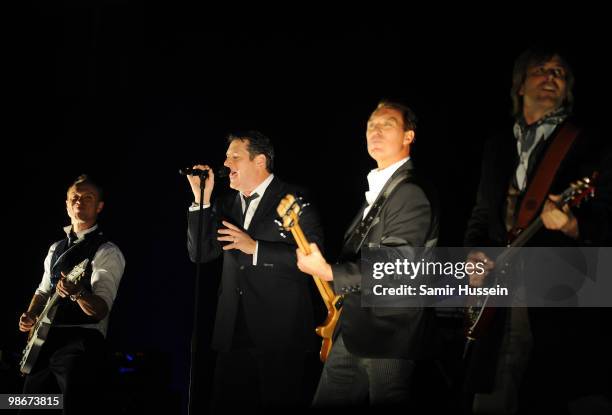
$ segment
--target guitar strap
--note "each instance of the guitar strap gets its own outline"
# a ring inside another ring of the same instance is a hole
[[[385,205],[389,197],[399,184],[406,182],[412,177],[410,170],[402,172],[390,180],[374,202],[368,213],[355,228],[344,245],[342,251],[343,255],[356,255],[360,250],[370,231],[376,223],[375,219],[378,217],[382,209]]]
[[[553,141],[549,146],[542,160],[539,164],[533,179],[529,185],[519,209],[516,223],[511,232],[512,235],[517,235],[531,223],[540,210],[550,190],[553,181],[560,166],[576,139],[580,132],[580,129],[570,122],[564,122],[560,128]]]

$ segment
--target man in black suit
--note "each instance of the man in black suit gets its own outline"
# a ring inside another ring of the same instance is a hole
[[[423,308],[362,307],[362,273],[360,258],[366,247],[389,248],[398,252],[407,251],[415,247],[430,247],[435,244],[438,232],[436,211],[432,197],[417,179],[410,155],[410,148],[415,138],[416,118],[411,109],[400,103],[382,100],[368,120],[366,133],[368,152],[378,165],[368,176],[369,189],[365,194],[366,201],[347,232],[341,260],[335,264],[328,264],[315,243],[311,244],[313,253],[305,255],[298,251],[298,267],[304,272],[333,283],[335,292],[344,295],[343,309],[336,332],[334,344],[325,366],[313,403],[313,407],[353,406],[366,405],[404,405],[411,400],[411,380],[417,358],[427,346],[425,340],[432,314]],[[366,234],[363,243],[354,243],[359,234]],[[368,232],[366,223],[373,223]],[[369,217],[374,208],[378,213]],[[386,194],[392,185],[394,190]]]
[[[272,174],[274,151],[270,140],[261,133],[252,131],[244,134],[229,135],[225,164],[229,171],[230,188],[235,190],[211,203],[215,177],[213,171],[206,165],[193,166],[210,172],[205,182],[201,262],[207,262],[223,256],[223,269],[212,346],[218,353],[213,392],[213,409],[218,410],[231,407],[284,406],[300,405],[303,392],[302,382],[306,352],[314,350],[314,326],[310,290],[311,278],[296,269],[295,241],[281,237],[275,221],[277,217],[276,208],[286,193],[299,194],[299,189],[283,182]],[[200,183],[199,177],[188,176],[195,200],[188,217],[188,248],[191,260],[196,262],[196,248]],[[322,231],[315,213],[307,208],[301,218],[301,224],[308,239],[322,243]]]
[[[475,343],[468,372],[468,388],[475,392],[474,413],[516,413],[522,410],[561,413],[568,411],[568,402],[590,394],[598,395],[603,379],[597,376],[595,368],[600,365],[598,349],[601,342],[585,340],[597,334],[596,321],[601,310],[525,308],[541,288],[535,284],[564,287],[564,282],[554,281],[561,276],[554,272],[532,272],[538,264],[540,253],[522,257],[516,262],[521,271],[512,274],[511,282],[514,288],[513,308],[498,311],[492,329]],[[473,248],[468,257],[468,261],[485,263],[486,273],[469,277],[471,286],[482,286],[495,263],[481,247],[506,246],[508,233],[516,224],[520,207],[547,155],[563,128],[576,125],[572,115],[574,75],[565,58],[556,50],[535,48],[525,51],[515,62],[511,95],[514,103],[514,126],[486,143],[477,198],[465,236],[465,245]],[[609,246],[612,221],[612,204],[610,159],[604,163],[600,161],[603,145],[581,129],[569,150],[556,167],[548,197],[540,206],[543,228],[532,237],[527,246],[542,247]],[[591,174],[598,169],[601,174],[596,198],[579,208],[557,207],[554,203],[570,182]]]

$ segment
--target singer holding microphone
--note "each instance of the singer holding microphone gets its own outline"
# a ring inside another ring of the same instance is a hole
[[[223,267],[212,346],[218,353],[214,379],[212,402],[213,412],[226,411],[230,408],[289,407],[307,406],[309,397],[305,396],[304,371],[307,353],[316,350],[312,304],[310,295],[312,278],[297,269],[296,245],[292,237],[283,238],[278,231],[276,208],[286,193],[301,194],[299,189],[280,180],[273,174],[274,149],[269,138],[255,130],[242,134],[232,134],[227,137],[228,147],[224,164],[229,171],[229,186],[233,191],[214,198],[215,175],[208,165],[196,165],[187,177],[194,196],[194,202],[188,213],[188,249],[192,262],[209,262],[223,255]],[[300,223],[309,240],[322,244],[323,234],[317,215],[312,209],[304,210]],[[198,226],[198,214],[201,193],[200,180],[206,175],[198,174],[196,170],[207,170],[203,194],[203,203],[200,259],[197,252]]]

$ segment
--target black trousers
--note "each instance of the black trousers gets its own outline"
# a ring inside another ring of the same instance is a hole
[[[95,329],[77,328],[64,328],[52,327],[32,371],[25,379],[23,393],[61,393],[64,397],[64,414],[88,414],[103,413],[105,404],[110,399],[105,392],[107,364],[105,345],[105,341],[101,333]],[[32,411],[31,413],[40,413],[40,411]]]
[[[413,374],[415,367],[415,361],[404,359],[383,359],[361,358],[350,353],[346,348],[341,333],[337,338],[323,369],[320,381],[312,405],[315,409],[341,407],[378,406],[407,406],[415,399],[412,395]]]

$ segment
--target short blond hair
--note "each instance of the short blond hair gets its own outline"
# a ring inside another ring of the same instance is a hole
[[[71,189],[80,185],[88,185],[94,188],[98,196],[99,201],[103,201],[103,190],[96,182],[92,180],[90,176],[86,174],[82,174],[77,177],[74,181],[69,187],[67,193],[69,193]]]

